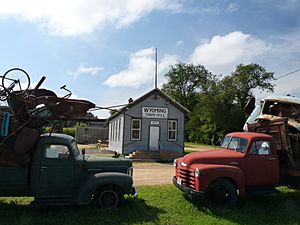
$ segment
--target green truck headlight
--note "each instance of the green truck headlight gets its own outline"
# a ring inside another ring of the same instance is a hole
[[[127,171],[127,174],[132,177],[133,177],[133,167],[129,167]]]

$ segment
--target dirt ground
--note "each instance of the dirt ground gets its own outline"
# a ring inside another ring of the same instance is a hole
[[[175,170],[173,164],[159,163],[134,163],[134,185],[137,186],[161,185],[168,184],[172,184],[172,177],[174,176]]]
[[[150,185],[157,185],[172,184],[172,177],[173,177],[175,173],[175,169],[173,165],[174,164],[158,163],[134,163],[134,184],[135,186]],[[212,150],[216,147],[211,146],[189,145],[185,147],[185,150],[199,151],[203,151]]]
[[[175,169],[172,163],[166,163],[144,162],[146,163],[140,162],[133,162],[134,172],[134,185],[138,187],[139,186],[162,185],[168,184],[172,184],[172,178],[175,173]],[[95,154],[112,155],[112,151],[108,151],[104,148],[100,149],[95,149],[95,145],[91,146],[83,145],[79,145],[79,149],[86,148],[87,154]],[[215,147],[207,146],[199,146],[189,145],[185,147],[185,150],[200,151],[212,150]]]

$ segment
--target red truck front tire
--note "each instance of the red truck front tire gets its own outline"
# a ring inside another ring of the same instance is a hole
[[[235,205],[238,199],[237,190],[234,184],[230,181],[226,179],[222,178],[221,178],[212,182],[209,186],[205,196],[206,204],[207,204],[209,208],[233,208]]]

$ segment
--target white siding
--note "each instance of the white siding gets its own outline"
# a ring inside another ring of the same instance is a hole
[[[110,132],[110,139],[108,148],[113,151],[118,151],[116,152],[122,153],[123,136],[124,124],[124,117],[123,115],[119,115],[119,116],[110,121],[109,126],[111,127]]]

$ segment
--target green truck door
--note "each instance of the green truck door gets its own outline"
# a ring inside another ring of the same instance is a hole
[[[71,197],[72,195],[74,175],[74,159],[70,151],[67,146],[60,144],[53,144],[49,145],[43,145],[43,152],[40,169],[40,173],[39,194],[40,197]]]

